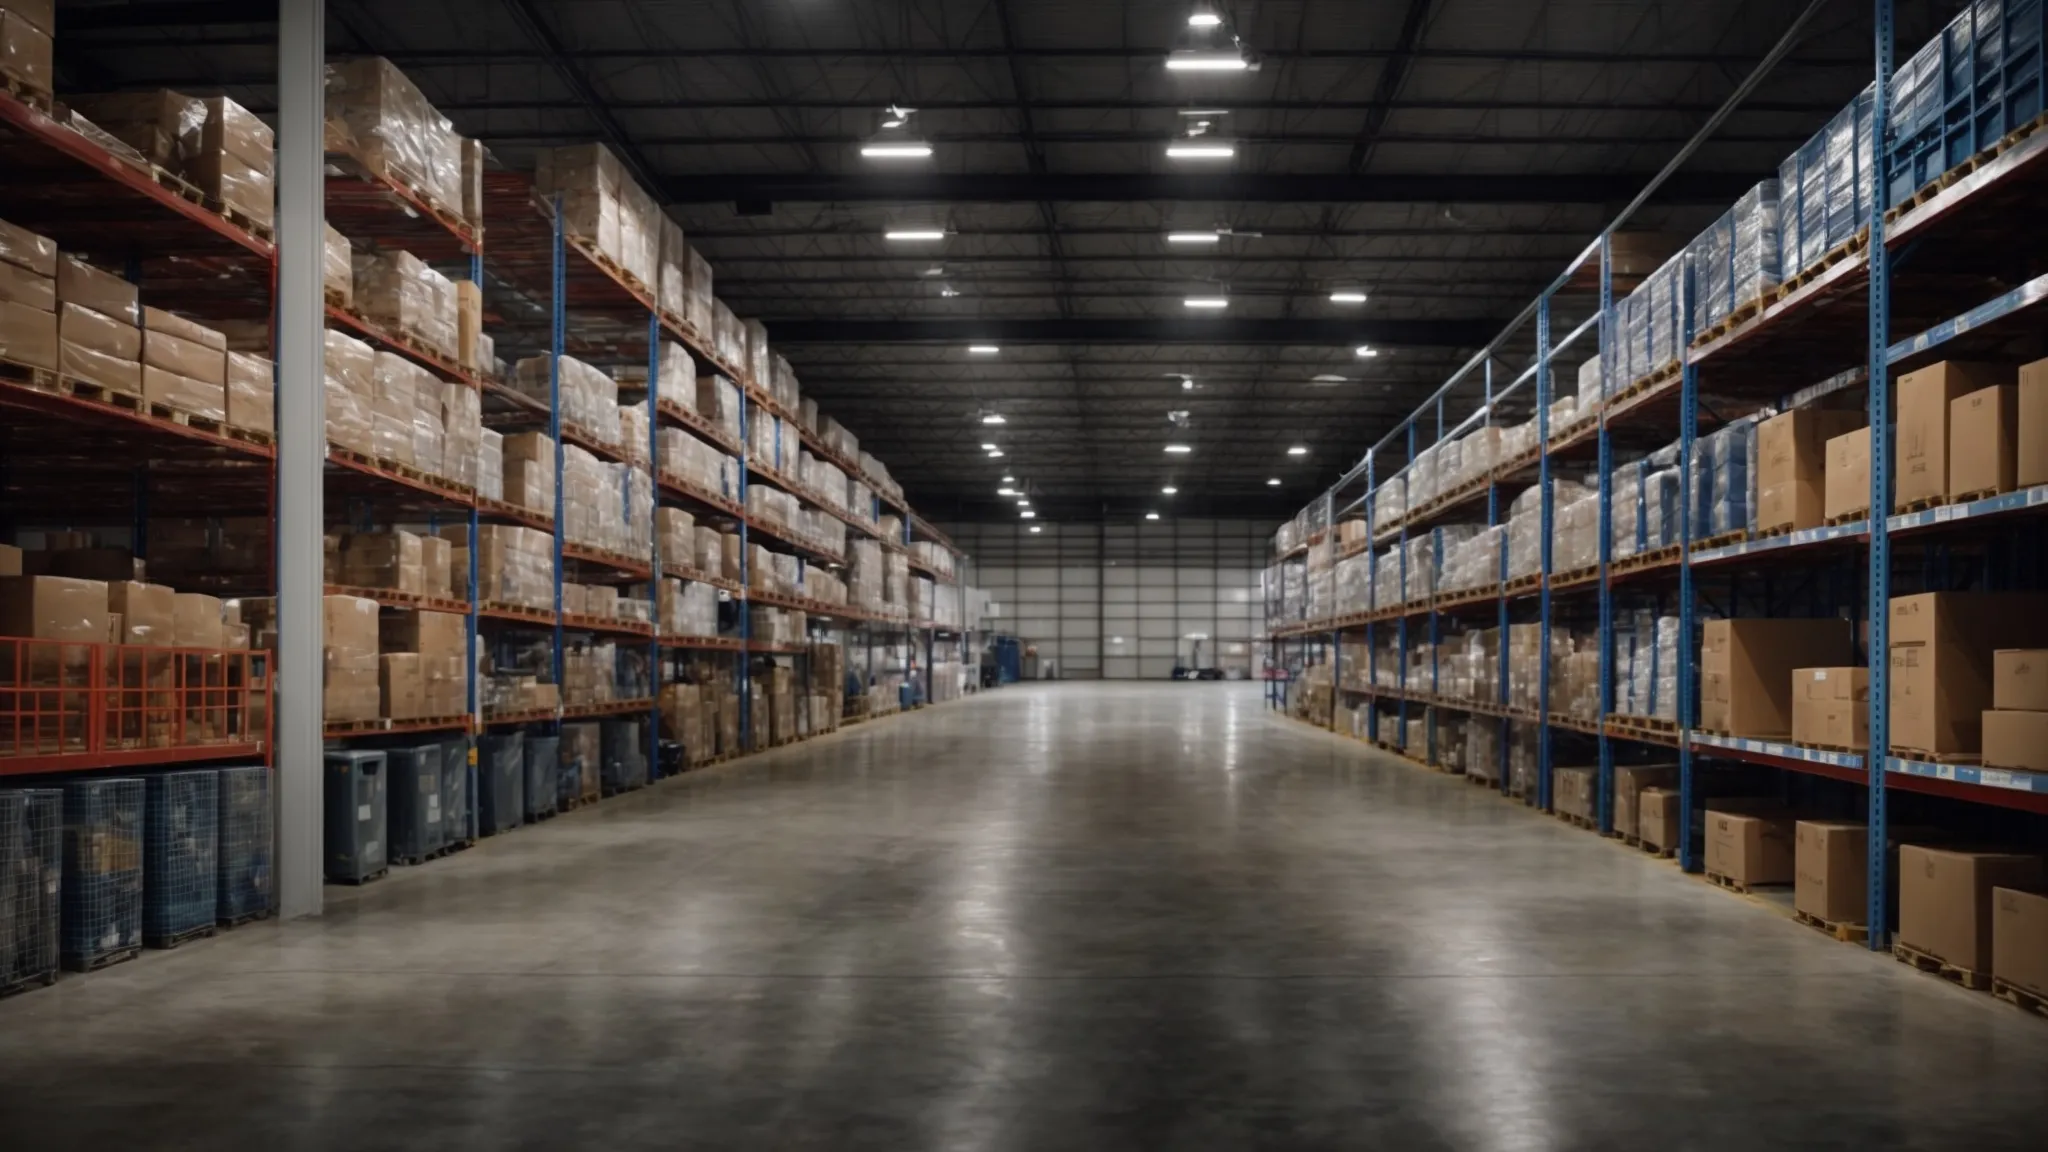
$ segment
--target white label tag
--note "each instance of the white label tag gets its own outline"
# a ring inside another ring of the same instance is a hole
[[[1815,670],[1814,678],[1816,682],[1825,682],[1829,678],[1827,669]]]
[[[365,804],[359,807],[358,812],[358,818],[360,822],[368,822],[372,819],[373,813],[373,805]]]

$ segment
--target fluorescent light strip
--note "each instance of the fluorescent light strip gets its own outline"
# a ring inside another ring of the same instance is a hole
[[[1198,310],[1220,310],[1227,309],[1229,305],[1228,297],[1189,297],[1184,302],[1186,308]]]
[[[894,242],[925,242],[942,241],[947,237],[943,230],[892,230],[885,233],[885,239]]]
[[[1332,303],[1343,304],[1363,304],[1367,302],[1367,294],[1361,291],[1338,291],[1331,294],[1330,299]]]
[[[1174,232],[1168,234],[1166,238],[1167,242],[1172,244],[1201,245],[1218,244],[1222,238],[1221,234],[1217,232]]]
[[[1205,144],[1178,143],[1167,146],[1166,155],[1171,159],[1232,159],[1236,154],[1235,146],[1228,144]]]
[[[872,144],[861,147],[863,157],[885,159],[919,159],[932,157],[933,150],[929,144]]]
[[[1192,452],[1191,446],[1182,444],[1170,444],[1165,446],[1164,451],[1169,454],[1184,455]]]

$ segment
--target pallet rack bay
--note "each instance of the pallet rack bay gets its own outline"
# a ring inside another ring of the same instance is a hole
[[[1859,785],[1868,833],[1868,946],[1889,950],[1891,806],[1904,794],[1934,795],[1994,827],[2018,813],[2048,814],[2048,775],[1899,751],[1890,739],[1887,615],[1895,593],[1963,588],[2048,588],[2048,486],[1994,493],[1934,506],[1897,507],[1896,379],[1942,360],[2035,359],[2048,278],[2037,273],[2044,238],[2036,208],[2048,181],[2048,117],[2042,114],[2040,5],[1979,3],[1900,70],[1895,68],[1891,2],[1875,0],[1875,82],[1850,109],[1850,179],[1866,188],[1827,246],[1798,249],[1786,235],[1804,223],[1813,244],[1812,172],[1795,153],[1778,194],[1782,273],[1715,314],[1700,306],[1729,283],[1699,241],[1673,258],[1672,356],[1648,362],[1621,343],[1641,332],[1618,292],[1642,270],[1616,263],[1617,220],[1544,291],[1514,327],[1466,365],[1283,533],[1269,577],[1269,659],[1276,668],[1329,667],[1334,729],[1347,697],[1368,703],[1365,738],[1434,765],[1440,709],[1499,719],[1499,790],[1510,792],[1512,727],[1533,730],[1535,754],[1527,802],[1553,810],[1557,744],[1582,737],[1597,743],[1593,824],[1612,835],[1617,763],[1675,758],[1681,815],[1676,856],[1686,871],[1701,871],[1705,765],[1754,765]],[[1844,615],[1867,639],[1869,753],[1717,734],[1702,729],[1695,665],[1705,617]],[[1793,531],[1702,532],[1694,514],[1703,438],[1748,416],[1840,404],[1866,392],[1870,509],[1889,510]],[[1617,617],[1644,602],[1677,618],[1676,700],[1668,721],[1617,712]],[[1446,553],[1446,526],[1464,519],[1501,527],[1514,497],[1533,493],[1541,550],[1529,574],[1512,578],[1505,544],[1497,577],[1448,589],[1435,583]],[[1520,408],[1532,416],[1533,442],[1412,507],[1396,468]],[[1675,428],[1679,526],[1671,545],[1618,556],[1614,526],[1640,509],[1617,501],[1616,474],[1664,446]],[[1482,621],[1499,629],[1499,663],[1485,701],[1443,694],[1437,642],[1458,621]],[[1580,622],[1598,627],[1599,714],[1574,716],[1554,698],[1552,632]],[[1559,569],[1555,555],[1562,471],[1597,473],[1598,563]],[[1354,555],[1368,556],[1367,608],[1339,613],[1335,597],[1306,594],[1316,574]],[[1511,698],[1508,632],[1516,621],[1537,627],[1533,700]],[[1587,364],[1598,395],[1575,412],[1553,411],[1553,372]],[[1511,341],[1529,352],[1527,367],[1502,384],[1493,375]],[[1347,689],[1344,663],[1362,642],[1368,675]],[[1423,709],[1425,746],[1409,748],[1409,709]],[[1419,591],[1408,561],[1418,543],[1430,560]],[[1371,552],[1384,546],[1398,553],[1385,578]],[[1383,642],[1399,661],[1389,677],[1375,663]],[[1410,653],[1427,640],[1429,661],[1411,676]],[[1392,493],[1405,505],[1392,517],[1375,515]],[[1448,408],[1454,394],[1477,400],[1470,413]]]

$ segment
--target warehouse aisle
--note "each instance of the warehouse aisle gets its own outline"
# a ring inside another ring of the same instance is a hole
[[[1650,861],[1469,787],[1269,715],[1251,685],[1027,686],[873,725],[603,805],[357,892],[333,890],[332,914],[319,924],[247,930],[0,1003],[0,1126],[9,1150],[99,1146],[375,1149],[1376,1147],[1409,1150],[1763,1145],[1935,1149],[2037,1147],[2048,1024],[1839,944]]]

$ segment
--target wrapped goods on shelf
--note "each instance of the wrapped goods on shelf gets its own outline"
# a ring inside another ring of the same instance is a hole
[[[688,286],[686,321],[702,340],[709,342],[713,336],[715,320],[714,309],[714,273],[711,264],[693,247],[685,244],[685,270]]]
[[[655,510],[656,552],[664,569],[676,570],[696,567],[695,545],[695,519],[691,513],[674,507],[660,507]]]
[[[378,602],[351,596],[325,596],[324,601],[324,653],[325,667],[324,712],[328,723],[374,720],[380,715]]]
[[[440,382],[429,374],[416,381],[412,419],[412,453],[414,465],[427,475],[446,478],[448,474]]]
[[[31,0],[27,3],[12,3],[0,9],[0,74],[9,77],[30,90],[47,95],[53,91],[53,63],[54,5],[46,0]]]
[[[504,501],[503,435],[492,429],[479,429],[477,433],[477,447],[473,458],[475,467],[474,484],[476,494],[479,498]],[[444,405],[444,419],[449,411]]]
[[[1788,278],[1816,264],[1822,257],[1857,234],[1867,220],[1874,193],[1874,85],[1861,94],[1778,166],[1780,271]]]
[[[325,376],[324,380],[327,439],[331,445],[371,456],[376,455],[375,434],[376,355],[368,344],[330,329],[325,332]]]
[[[949,578],[955,574],[953,553],[944,546],[930,541],[915,541],[907,547],[909,554],[927,567]],[[1327,569],[1335,549],[1326,543],[1321,554],[1321,565]]]
[[[576,445],[563,448],[562,496],[564,522],[561,529],[565,540],[603,550],[635,556],[645,556],[651,536],[647,495],[634,478],[641,474],[625,466],[605,463]]]
[[[549,534],[520,526],[484,525],[477,529],[478,598],[483,601],[551,611],[554,605],[554,572],[553,539]],[[451,539],[466,539],[467,527],[449,527],[442,532]]]
[[[1580,365],[1576,379],[1576,394],[1575,417],[1588,417],[1601,405],[1603,397],[1603,359],[1596,354]]]
[[[848,487],[844,473],[834,466],[806,452],[800,458],[800,481],[807,490],[829,506],[844,511],[848,509]]]
[[[657,302],[663,313],[677,320],[683,320],[688,314],[688,251],[681,225],[663,214],[658,223],[658,267],[656,292]]]
[[[835,419],[828,416],[822,416],[820,435],[827,447],[844,458],[858,462],[861,455],[858,439]]]
[[[1447,534],[1444,547],[1440,587],[1443,592],[1454,592],[1494,586],[1500,583],[1500,557],[1506,530],[1504,526],[1470,526],[1467,532],[1454,537]]]
[[[619,698],[617,691],[618,646],[611,640],[588,640],[567,645],[563,650],[562,697],[565,708],[609,703]]]
[[[207,115],[206,102],[164,88],[150,91],[95,94],[67,94],[64,102],[102,131],[131,148],[151,164],[178,172],[200,154]],[[12,12],[18,5],[10,4],[3,7]]]
[[[454,357],[457,363],[470,370],[486,376],[494,376],[495,343],[482,332],[483,314],[483,298],[481,286],[473,280],[453,280],[456,334]]]
[[[53,280],[58,276],[59,258],[58,247],[53,239],[0,219],[0,265],[11,265],[44,280]],[[46,310],[54,310],[54,284],[50,289],[52,295],[36,306]]]
[[[695,387],[696,401],[695,410],[706,420],[718,428],[735,444],[741,440],[742,409],[741,390],[734,382],[724,376],[698,376]]]
[[[786,357],[770,353],[770,361],[772,376],[766,380],[757,379],[756,384],[766,390],[782,409],[795,417],[800,406],[800,390],[795,370]]]
[[[850,546],[847,586],[849,604],[871,612],[880,612],[884,602],[883,589],[886,576],[883,567],[884,553],[878,541],[855,539]]]
[[[1618,467],[1609,476],[1610,497],[1611,556],[1616,562],[1636,555],[1644,549],[1641,541],[1644,509],[1643,479],[1647,470],[1640,461]]]
[[[555,386],[559,390],[562,420],[589,434],[601,444],[615,448],[621,445],[623,435],[620,422],[617,381],[603,372],[573,357],[558,357]],[[541,355],[523,359],[515,365],[511,385],[516,391],[545,405],[551,401],[550,356]]]
[[[1679,620],[1676,616],[1658,617],[1647,611],[1616,615],[1615,689],[1616,713],[1676,721],[1678,700]]]
[[[1775,179],[1764,181],[1745,193],[1728,212],[1695,239],[1690,248],[1694,271],[1693,329],[1697,334],[1728,318],[1734,310],[1756,301],[1781,281],[1778,227],[1779,185]]]
[[[659,602],[660,630],[664,636],[713,637],[718,635],[718,602],[715,588],[707,584],[664,578]]]
[[[556,512],[556,444],[547,434],[537,432],[502,435],[500,454],[500,498],[507,503],[551,516]]]
[[[361,588],[389,589],[419,595],[441,595],[448,586],[446,549],[448,541],[436,540],[440,561],[440,579],[429,579],[425,538],[402,529],[378,532],[350,533],[341,537],[333,556],[338,567],[331,582]]]
[[[1371,566],[1375,559],[1367,553],[1339,560],[1335,569],[1335,615],[1348,616],[1367,611],[1371,608]]]
[[[1600,720],[1600,671],[1599,638],[1596,631],[1581,631],[1559,627],[1552,630],[1550,711],[1591,723]]]
[[[665,428],[659,432],[660,470],[662,474],[711,492],[735,498],[738,492],[738,461],[684,430]]]
[[[746,342],[744,325],[724,302],[715,298],[712,305],[713,315],[713,342],[716,355],[729,364],[738,365],[744,364],[746,357]],[[768,382],[756,381],[756,386],[765,388]]]
[[[626,273],[651,295],[657,292],[660,266],[661,224],[665,218],[653,197],[634,180],[622,174],[619,187],[619,250],[615,257]]]
[[[232,427],[271,434],[274,430],[275,390],[273,362],[263,357],[229,350],[225,355],[225,420]]]
[[[126,394],[139,395],[141,391],[141,358],[142,333],[132,320],[103,313],[69,301],[62,303],[58,316],[59,369],[62,373]]]
[[[1746,416],[1695,443],[1692,461],[1693,537],[1698,540],[1750,528],[1753,522],[1756,439],[1756,421]]]
[[[617,407],[617,417],[621,438],[621,454],[628,465],[642,469],[649,468],[649,445],[647,411],[643,405],[625,404]]]
[[[463,207],[463,163],[461,138],[411,81],[388,61],[374,56],[328,64],[326,76],[326,111],[329,137],[341,142],[368,168],[406,186],[442,210],[459,215]]]
[[[355,301],[355,275],[352,246],[347,238],[329,223],[324,228],[323,263],[323,289],[327,301],[346,309],[353,309]]]
[[[431,375],[405,358],[391,353],[377,352],[373,360],[372,433],[373,455],[381,460],[416,467],[414,448],[414,423],[418,409],[418,393],[421,387],[433,388],[435,383]]]
[[[461,349],[456,288],[453,282],[406,251],[356,252],[352,257],[355,307],[363,316],[411,338],[449,360],[459,360]]]
[[[1599,561],[1599,539],[1600,505],[1598,490],[1567,481],[1558,481],[1554,483],[1552,573],[1562,573],[1597,565]]]

